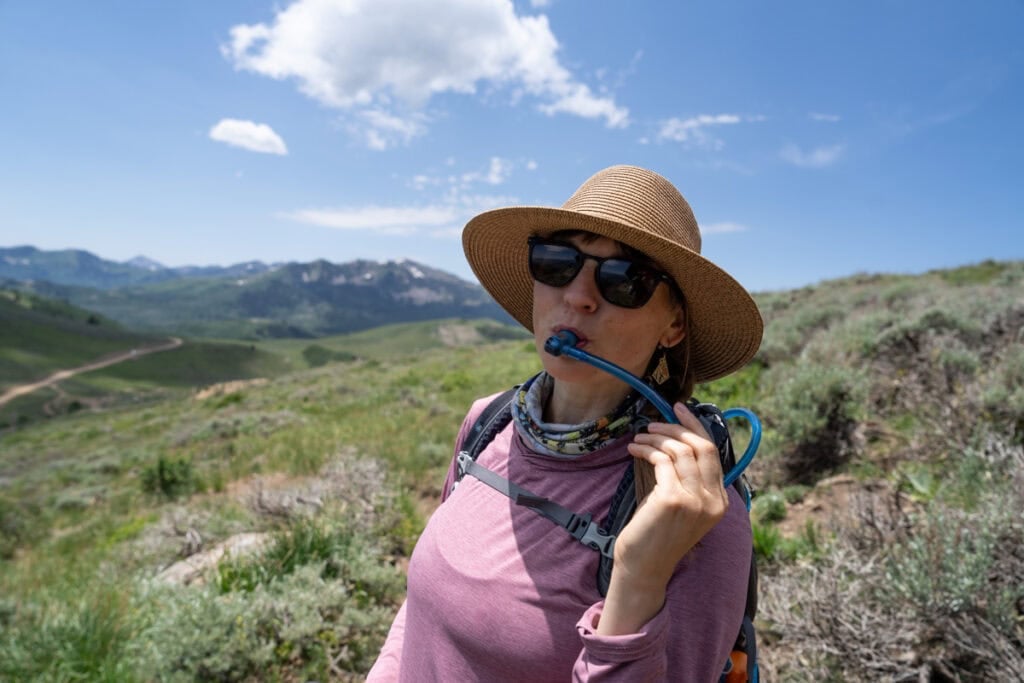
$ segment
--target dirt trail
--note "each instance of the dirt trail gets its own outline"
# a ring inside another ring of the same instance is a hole
[[[0,395],[0,407],[20,396],[54,384],[74,376],[78,374],[105,367],[153,353],[170,350],[180,346],[184,343],[181,338],[172,337],[168,342],[154,346],[137,348],[109,355],[85,365],[74,368],[57,371],[46,378],[37,382],[16,386]]]

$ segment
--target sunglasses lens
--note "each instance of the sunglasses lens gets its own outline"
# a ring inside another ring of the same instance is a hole
[[[602,295],[607,301],[618,306],[629,308],[637,308],[643,306],[650,299],[658,285],[660,279],[656,272],[649,268],[624,259],[608,259],[601,263],[597,275],[598,285]]]
[[[559,287],[566,285],[577,275],[583,265],[583,258],[579,251],[570,246],[561,244],[537,242],[531,244],[529,265],[532,277],[539,282],[550,286]]]

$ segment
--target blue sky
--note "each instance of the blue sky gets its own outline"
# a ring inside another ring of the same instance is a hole
[[[917,0],[634,2],[619,0],[282,0],[277,3],[245,0],[106,1],[0,0],[0,246],[32,244],[44,249],[81,248],[118,261],[142,254],[168,265],[410,258],[472,279],[458,236],[465,220],[483,209],[514,204],[560,205],[591,173],[618,162],[645,166],[670,177],[691,203],[704,232],[704,252],[753,291],[790,288],[860,272],[915,272],[991,259],[1024,258],[1024,4],[1019,0],[951,2]]]

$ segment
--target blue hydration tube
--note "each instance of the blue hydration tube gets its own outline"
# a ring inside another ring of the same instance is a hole
[[[549,338],[545,343],[544,350],[554,356],[564,355],[589,364],[612,375],[628,384],[638,391],[656,407],[668,423],[679,424],[671,405],[646,383],[619,366],[615,364],[577,348],[580,339],[574,334],[566,329]],[[724,476],[723,485],[727,488],[739,478],[753,459],[759,445],[762,430],[760,421],[751,410],[744,408],[731,408],[723,411],[723,418],[727,419],[741,417],[747,420],[751,429],[751,437],[744,454],[731,470]]]

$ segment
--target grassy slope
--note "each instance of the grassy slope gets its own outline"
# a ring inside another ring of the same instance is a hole
[[[489,340],[528,338],[526,332],[518,328],[512,328],[487,319],[475,320],[449,319],[444,320],[388,325],[354,333],[313,339],[280,339],[261,341],[259,347],[284,355],[296,364],[307,362],[302,354],[312,346],[319,346],[340,354],[346,354],[365,359],[386,360],[430,350],[451,347],[451,336],[465,338],[467,344],[472,345]]]
[[[0,392],[14,385],[44,378],[56,370],[80,365],[107,354],[153,343],[165,339],[131,332],[97,314],[53,300],[21,292],[0,289]]]
[[[755,362],[735,376],[698,389],[701,399],[753,407],[766,422],[766,441],[751,473],[763,496],[754,511],[763,566],[762,631],[765,670],[778,680],[891,678],[917,666],[905,652],[923,652],[949,670],[985,671],[998,678],[1024,659],[1024,636],[1013,637],[1012,602],[1024,596],[1024,562],[1012,554],[1024,541],[1019,515],[1024,478],[1024,354],[1019,343],[1024,317],[1024,263],[988,264],[918,276],[863,276],[757,297],[767,322],[765,343]],[[0,624],[10,624],[12,672],[129,672],[157,660],[138,651],[159,632],[168,651],[188,636],[145,592],[133,593],[134,577],[145,576],[173,560],[181,543],[166,520],[182,517],[210,543],[238,531],[278,527],[282,522],[254,514],[236,488],[255,474],[319,480],[333,463],[365,460],[383,463],[394,496],[385,526],[365,527],[366,576],[391,565],[380,546],[405,553],[417,529],[416,498],[436,496],[459,421],[471,399],[517,382],[538,367],[531,343],[517,341],[456,349],[432,348],[415,354],[396,329],[349,339],[316,341],[338,351],[395,344],[390,356],[340,363],[280,376],[271,383],[200,401],[190,397],[63,418],[0,436],[0,507],[8,560],[0,559],[0,595],[22,595],[21,606],[0,600]],[[869,528],[848,510],[844,528],[806,529],[794,538],[781,538],[773,526],[802,495],[835,472],[851,472],[903,501],[904,511],[891,528],[877,518]],[[310,649],[300,658],[278,654],[257,662],[255,651],[235,652],[229,669],[292,677],[299,671],[323,676],[316,647],[337,654],[340,650],[303,641]],[[358,604],[380,607],[377,616],[342,637],[362,655],[350,661],[351,671],[364,671],[396,598],[392,592],[371,593]],[[190,483],[200,491],[178,504],[143,491],[143,482],[159,460],[189,463]],[[113,596],[118,596],[100,629],[116,636],[87,656],[67,652],[71,641],[96,623],[82,621]],[[204,608],[204,637],[219,644],[223,600],[241,595],[190,591]],[[325,524],[359,527],[350,502],[322,513]],[[297,365],[306,341],[267,349]],[[981,642],[981,655],[957,651],[958,632]],[[272,596],[256,591],[241,604],[258,614]],[[278,634],[277,651],[291,653],[299,639]],[[309,589],[293,587],[286,601],[302,604]],[[836,623],[835,610],[859,617]],[[765,513],[763,501],[782,505]],[[285,529],[305,528],[293,520]]]
[[[334,364],[281,377],[273,382],[206,399],[177,398],[150,405],[71,415],[0,436],[0,509],[7,548],[0,546],[0,596],[23,596],[17,604],[0,597],[0,618],[15,624],[8,670],[0,663],[0,678],[54,674],[62,666],[91,680],[99,669],[126,681],[154,661],[133,659],[127,648],[140,644],[139,628],[161,628],[156,603],[128,604],[138,577],[148,576],[177,559],[181,538],[168,528],[168,518],[185,517],[209,545],[235,532],[273,528],[281,522],[253,514],[233,485],[261,472],[297,479],[357,460],[385,463],[388,490],[407,491],[387,508],[395,518],[385,529],[375,528],[360,561],[376,559],[379,545],[407,552],[419,530],[418,495],[437,497],[461,415],[475,395],[505,388],[537,367],[531,344],[505,341],[482,352],[476,349],[434,350],[401,360]],[[186,511],[171,501],[143,490],[145,478],[159,460],[189,463],[192,484],[204,493],[194,493]],[[125,639],[107,649],[92,644],[89,655],[56,658],[35,634],[46,633],[48,642],[84,637],[85,629]],[[350,643],[369,628],[378,633],[366,652],[379,646],[379,630],[386,627],[399,594],[374,609],[386,611],[347,636]],[[356,523],[349,507],[328,507],[322,516],[341,529]],[[73,622],[55,636],[37,608]],[[113,600],[106,623],[80,625],[82,619]],[[350,494],[355,501],[372,501],[375,492],[362,487]],[[352,667],[365,669],[367,654]],[[284,601],[292,606],[299,597],[288,594]],[[326,676],[330,672],[317,668],[309,675]],[[316,634],[330,629],[318,624]]]
[[[383,359],[450,345],[452,334],[473,345],[485,340],[523,336],[518,332],[489,320],[448,320],[392,325],[356,334],[318,339],[285,339],[254,343],[225,340],[188,339],[181,348],[136,359],[83,374],[61,383],[57,388],[43,388],[0,407],[0,428],[89,406],[128,401],[151,400],[167,394],[167,390],[188,389],[234,379],[279,376],[283,373],[355,358]],[[57,370],[78,366],[110,353],[164,341],[127,331],[96,314],[54,300],[13,291],[0,299],[0,389],[45,377]]]

